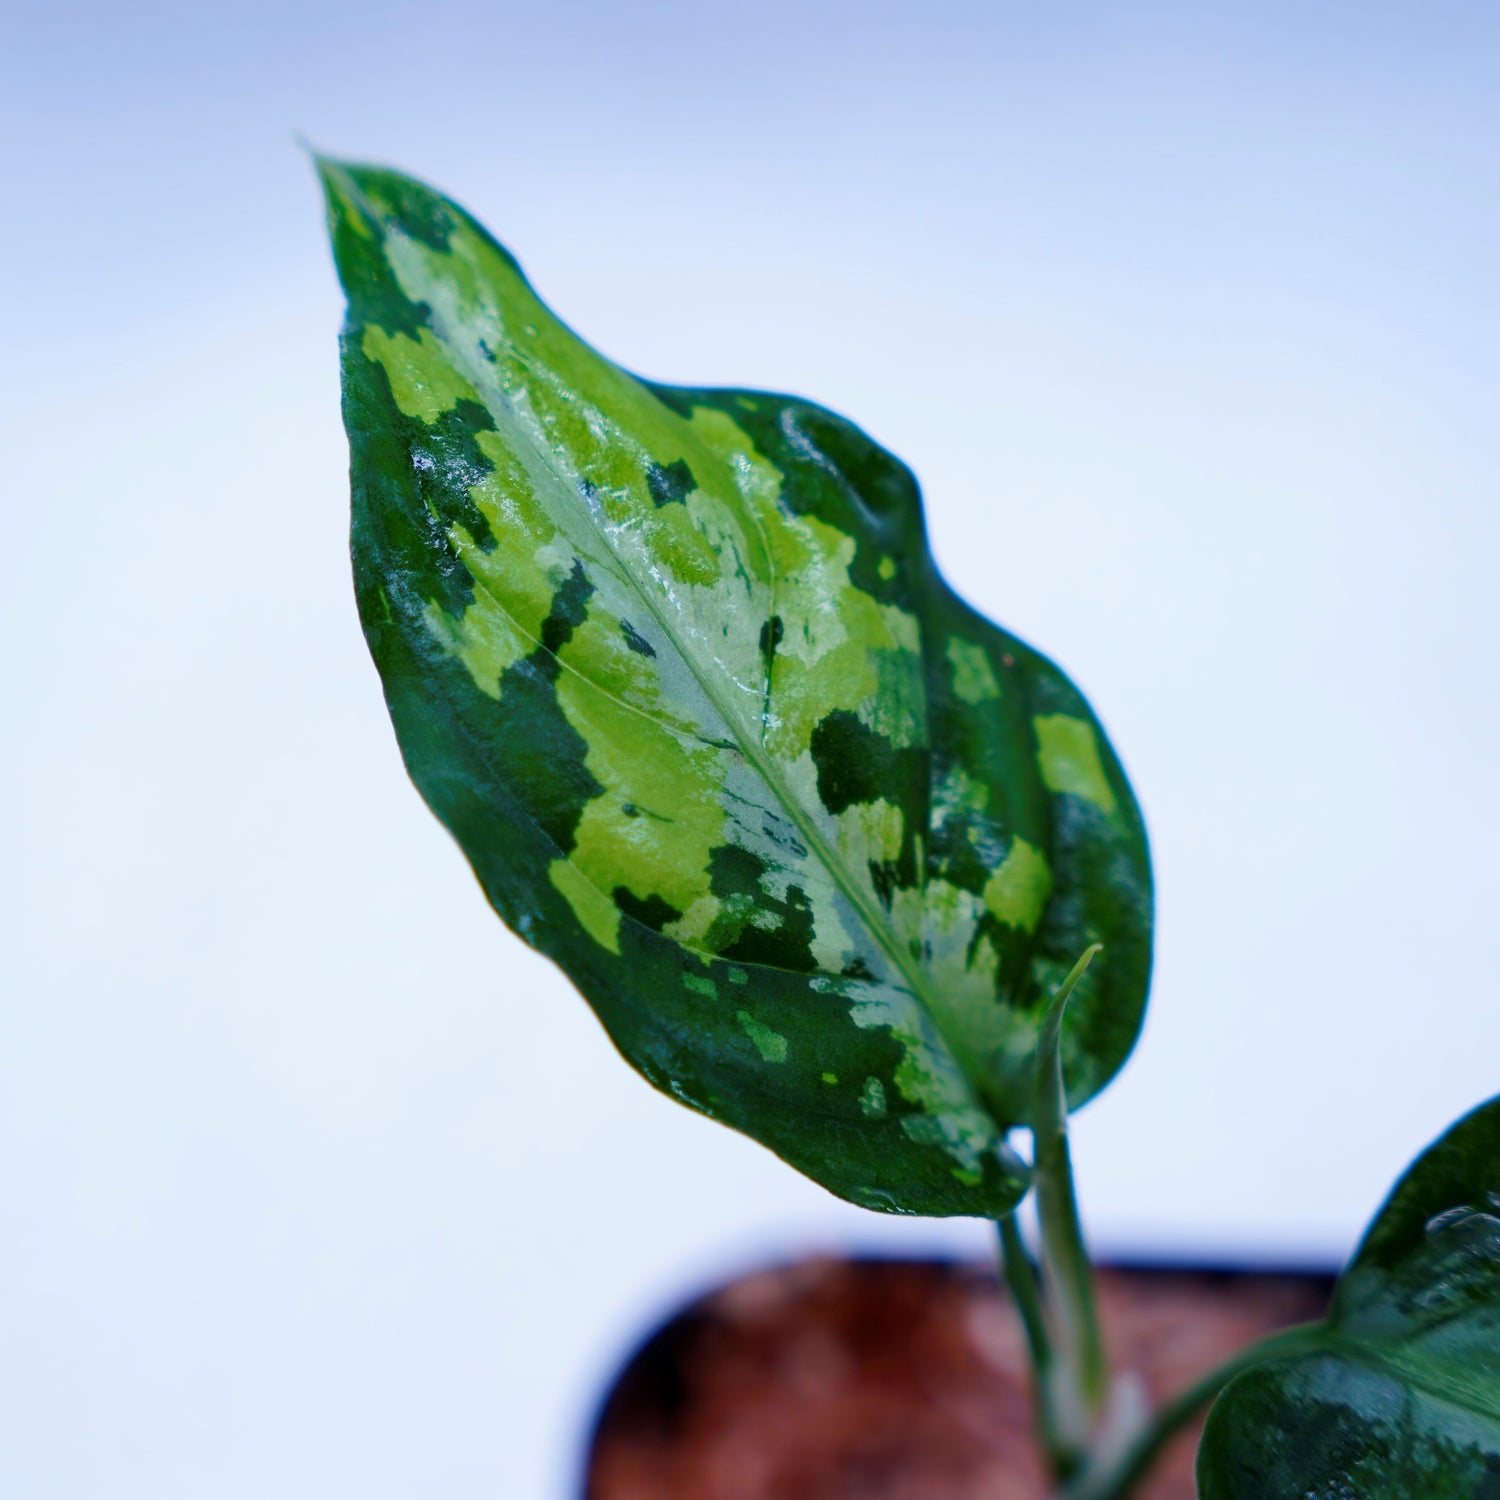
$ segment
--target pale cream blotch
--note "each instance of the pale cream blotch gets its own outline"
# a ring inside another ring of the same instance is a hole
[[[451,237],[460,254],[436,250],[389,224],[385,226],[384,250],[403,295],[415,306],[427,307],[429,328],[456,374],[466,381],[493,415],[499,408],[500,388],[490,354],[507,336],[496,291],[470,254],[461,253],[475,237],[467,230]]]
[[[819,723],[836,711],[854,712],[866,726],[901,748],[920,743],[926,734],[919,631],[913,616],[878,602],[850,583],[849,570],[855,551],[854,539],[812,517],[793,518],[777,510],[771,530],[772,555],[776,567],[775,612],[782,622],[782,635],[775,654],[763,730],[765,748],[789,796],[802,807],[838,859],[841,878],[866,909],[878,910],[879,898],[869,874],[868,859],[894,860],[902,845],[903,813],[890,802],[853,806],[837,817],[823,811],[811,742]],[[881,973],[890,961],[857,946],[835,900],[813,900],[816,958],[835,971],[856,956]],[[915,934],[909,920],[895,936],[900,943]],[[834,897],[833,886],[818,881]]]
[[[810,743],[816,726],[832,711],[851,711],[899,747],[920,743],[926,731],[917,620],[902,610],[879,603],[852,585],[848,574],[855,550],[854,539],[812,517],[795,517],[777,505],[781,477],[725,412],[697,407],[692,424],[705,445],[730,468],[769,560],[769,588],[762,618],[779,617],[783,631],[775,653],[765,713],[755,704],[764,746],[789,797],[805,808],[837,854],[841,878],[852,883],[867,904],[876,898],[867,862],[895,859],[902,843],[902,813],[890,802],[850,808],[838,820],[822,813]],[[857,955],[880,970],[887,966],[875,952],[863,952],[850,937],[835,880],[804,858],[803,885],[813,910],[815,959],[835,971]]]
[[[929,880],[925,892],[922,930],[930,979],[929,1004],[946,1041],[954,1049],[969,1077],[996,1081],[1004,1070],[1003,1060],[1021,1043],[1032,1045],[1032,1028],[1006,1005],[999,991],[1000,955],[989,933],[980,929],[986,911],[1007,926],[1030,934],[1039,919],[1051,890],[1051,872],[1044,855],[1025,841],[1015,837],[1006,856],[991,874],[981,896],[940,879]]]
[[[945,831],[949,823],[956,821],[961,828],[987,811],[990,795],[988,787],[972,776],[961,766],[954,765],[947,768],[934,787],[930,815],[934,834]]]
[[[945,880],[931,880],[925,891],[923,934],[929,977],[929,1004],[944,1037],[970,1077],[988,1077],[990,1059],[1014,1029],[1014,1018],[998,996],[999,956],[988,934],[978,934],[985,908],[980,897]]]
[[[1000,956],[989,934],[980,931],[986,912],[1005,925],[1029,933],[1035,928],[1051,890],[1051,872],[1044,854],[1019,836],[1012,838],[1004,856],[993,866],[981,895],[939,878],[929,879],[924,892],[922,931],[933,1012],[949,1044],[957,1049],[970,1076],[993,1079],[998,1060],[1015,1046],[1018,1034],[1031,1035],[1002,1000],[999,991]],[[1000,829],[986,816],[990,790],[960,767],[950,767],[935,788],[932,815],[935,830],[945,831],[955,822],[981,857],[988,858]]]

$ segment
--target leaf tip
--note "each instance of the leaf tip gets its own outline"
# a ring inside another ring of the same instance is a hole
[[[1081,980],[1096,956],[1104,951],[1104,943],[1094,942],[1087,946],[1078,958],[1049,1004],[1049,1010],[1062,1010],[1066,1005],[1074,989]]]
[[[1101,942],[1094,942],[1085,948],[1047,1005],[1039,1037],[1038,1057],[1039,1081],[1043,1086],[1050,1087],[1057,1068],[1063,1017],[1072,994],[1094,959],[1105,948]]]
[[[332,181],[347,177],[346,164],[321,150],[302,131],[295,131],[292,138],[294,144],[308,159],[326,191]]]

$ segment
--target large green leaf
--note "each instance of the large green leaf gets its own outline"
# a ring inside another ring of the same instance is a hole
[[[1309,1353],[1255,1367],[1228,1385],[1210,1414],[1198,1459],[1198,1487],[1208,1500],[1500,1500],[1500,1103],[1497,1097],[1463,1119],[1413,1164],[1385,1204],[1335,1291],[1326,1327]]]
[[[354,561],[361,615],[409,771],[508,924],[567,970],[628,1060],[661,1090],[753,1136],[838,1194],[875,1209],[930,1214],[1003,1214],[1025,1190],[1025,1170],[1003,1137],[1028,1111],[1034,1041],[1049,990],[1090,942],[1106,946],[1069,1011],[1064,1063],[1074,1105],[1101,1089],[1127,1055],[1139,1027],[1149,970],[1150,870],[1139,813],[1115,757],[1085,702],[1053,665],[973,612],[940,580],[926,547],[917,488],[909,472],[847,421],[804,401],[759,393],[658,387],[633,378],[581,342],[541,304],[508,254],[446,198],[390,171],[321,162],[338,267],[351,305],[343,341],[345,415],[352,448]],[[567,1094],[568,1059],[528,1057],[524,1016],[516,1016],[518,1065],[547,1068]],[[1066,587],[1064,560],[1038,560]]]

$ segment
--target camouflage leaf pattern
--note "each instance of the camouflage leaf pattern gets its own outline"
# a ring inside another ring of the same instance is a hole
[[[804,401],[756,392],[670,388],[635,379],[580,341],[540,302],[509,255],[451,201],[392,171],[320,161],[337,264],[350,306],[342,344],[345,418],[352,448],[353,552],[360,613],[411,777],[468,856],[493,907],[522,938],[554,958],[588,999],[623,1055],[660,1090],[758,1140],[839,1195],[874,1209],[921,1214],[1003,1215],[1025,1191],[1026,1171],[1003,1138],[1028,1112],[1032,1057],[1047,994],[1089,942],[1106,946],[1069,1010],[1064,1063],[1074,1105],[1103,1087],[1132,1047],[1145,1001],[1150,955],[1150,872],[1141,818],[1117,761],[1086,703],[1053,665],[967,608],[940,580],[926,546],[917,487],[908,471],[847,421]]]
[[[1227,1386],[1210,1413],[1198,1459],[1198,1484],[1203,1500],[1298,1500],[1308,1496],[1382,1500],[1500,1500],[1500,1098],[1467,1115],[1417,1160],[1391,1194],[1336,1288],[1324,1336],[1314,1352],[1254,1368]]]

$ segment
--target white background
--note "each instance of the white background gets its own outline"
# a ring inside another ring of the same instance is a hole
[[[1092,697],[1135,779],[1152,831],[1160,889],[1158,980],[1143,1043],[1122,1081],[1078,1120],[1076,1148],[1092,1237],[1110,1254],[1330,1263],[1346,1253],[1398,1168],[1435,1132],[1500,1085],[1492,948],[1500,725],[1496,695],[1500,213],[1497,13],[1481,4],[882,6],[395,3],[8,7],[0,37],[4,774],[0,1032],[0,1495],[9,1500],[568,1495],[583,1432],[608,1371],[660,1313],[732,1269],[822,1246],[988,1253],[984,1225],[893,1222],[840,1205],[751,1145],[653,1095],[616,1058],[576,994],[492,919],[461,859],[405,781],[353,612],[334,342],[340,311],[299,129],[330,151],[399,164],[452,190],[514,248],[557,310],[617,359],[658,379],[793,389],[845,411],[911,463],[925,483],[938,555],[972,600],[1060,660]]]

